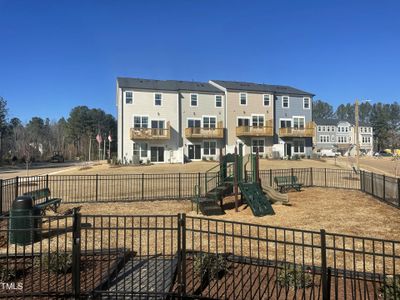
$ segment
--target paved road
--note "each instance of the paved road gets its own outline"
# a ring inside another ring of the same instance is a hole
[[[81,162],[66,162],[64,163],[33,163],[29,168],[28,173],[25,165],[21,165],[6,167],[0,167],[0,179],[4,179],[11,178],[18,176],[33,176],[37,175],[50,174],[71,169],[73,169],[82,164]]]

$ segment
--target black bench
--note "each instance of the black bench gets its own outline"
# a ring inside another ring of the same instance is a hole
[[[49,188],[42,188],[44,189],[40,189],[29,192],[24,193],[24,195],[31,196],[34,201],[35,202],[41,199],[45,199],[45,201],[41,203],[37,204],[35,204],[35,208],[40,210],[41,211],[41,215],[45,215],[45,212],[48,208],[55,212],[57,212],[57,210],[61,203],[61,198],[49,198],[51,197],[51,193]]]
[[[297,176],[276,176],[275,178],[274,176],[274,181],[278,187],[281,193],[282,192],[287,191],[293,188],[298,191],[300,191],[303,184],[299,183],[298,184],[298,180]]]

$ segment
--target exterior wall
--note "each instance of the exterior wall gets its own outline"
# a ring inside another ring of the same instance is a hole
[[[274,104],[273,97],[270,93],[270,106],[263,106],[263,95],[269,93],[242,92],[234,91],[227,91],[226,125],[227,129],[227,137],[226,141],[227,147],[227,152],[233,152],[234,148],[237,143],[243,143],[244,147],[243,149],[245,154],[250,153],[250,149],[252,137],[240,138],[236,137],[237,117],[246,117],[250,118],[250,126],[251,124],[251,119],[252,115],[264,115],[265,126],[269,120],[273,120],[274,110]],[[265,151],[272,151],[272,137],[264,137],[265,143]],[[247,93],[247,105],[240,105],[240,93]],[[259,139],[259,137],[255,137],[253,138]]]
[[[217,128],[221,121],[222,123],[222,127],[225,128],[225,107],[226,105],[225,96],[221,91],[221,94],[190,92],[180,92],[181,118],[184,156],[188,157],[188,146],[192,144],[201,144],[201,156],[204,157],[204,141],[210,140],[197,138],[195,139],[187,139],[185,136],[185,129],[188,128],[188,119],[201,119],[201,127],[203,127],[203,116],[207,116],[216,117],[216,122]],[[216,155],[206,155],[207,159],[211,157],[216,160],[219,158],[219,148],[223,148],[225,145],[224,139],[210,139],[217,142],[217,150]],[[198,94],[198,106],[193,108],[190,104],[191,100],[191,94]],[[215,96],[219,94],[222,98],[222,107],[216,107],[215,102]],[[226,131],[224,128],[225,134],[226,136]]]
[[[129,162],[133,160],[133,142],[130,137],[130,130],[133,126],[133,116],[148,116],[149,120],[148,127],[151,127],[151,120],[165,120],[165,128],[168,121],[170,124],[171,136],[169,140],[137,140],[134,142],[148,143],[147,159],[150,159],[150,146],[164,147],[164,162],[174,163],[183,161],[182,150],[179,146],[181,143],[181,133],[179,132],[178,93],[170,92],[123,89],[120,88],[118,92],[119,105],[118,109],[119,141],[118,157],[121,161],[125,161]],[[133,104],[125,104],[124,91],[133,91]],[[154,106],[154,93],[162,93],[162,106]]]
[[[287,143],[292,143],[296,138],[283,138],[279,137],[280,119],[292,119],[292,127],[293,125],[293,117],[297,116],[304,117],[306,124],[312,121],[312,97],[305,96],[281,95],[275,95],[275,117],[274,115],[275,124],[274,128],[275,128],[274,140],[275,148],[280,154],[280,156],[286,156],[285,146],[278,146]],[[304,140],[305,146],[305,155],[309,157],[312,153],[312,149],[313,145],[312,138],[297,138],[298,140]],[[289,96],[289,107],[285,109],[282,105],[282,100],[283,96]],[[310,98],[310,108],[307,109],[303,108],[303,98],[305,97]],[[294,154],[293,151],[293,145],[292,148],[292,154]]]
[[[336,148],[337,142],[337,129],[336,125],[323,125],[317,124],[316,133],[316,150],[327,149],[332,149]],[[321,142],[321,137],[324,136],[329,136],[329,142]],[[329,127],[329,132],[328,130]]]

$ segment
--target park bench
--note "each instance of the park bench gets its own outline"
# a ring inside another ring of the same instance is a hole
[[[292,188],[293,188],[298,191],[300,191],[303,184],[299,183],[298,184],[298,180],[297,176],[276,176],[275,178],[274,176],[274,181],[278,187],[281,193],[282,192],[287,191]]]
[[[45,198],[45,201],[41,203],[37,204],[34,205],[36,209],[40,210],[41,214],[41,215],[45,215],[45,213],[46,209],[50,208],[52,211],[57,212],[57,210],[61,203],[61,199],[59,198],[49,198],[51,197],[51,193],[49,188],[42,188],[44,189],[40,189],[24,193],[24,195],[32,197],[34,203],[39,200]]]

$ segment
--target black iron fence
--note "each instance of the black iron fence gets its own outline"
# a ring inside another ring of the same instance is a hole
[[[152,299],[183,297],[205,299],[400,299],[400,242],[328,233],[323,230],[313,231],[275,227],[188,216],[183,214],[150,216],[82,215],[76,213],[70,216],[54,217],[41,217],[42,225],[34,229],[15,229],[16,218],[0,217],[0,298],[28,298],[39,297],[62,298],[66,297],[115,299],[119,298]],[[17,241],[26,243],[18,246]]]
[[[163,174],[133,174],[111,175],[51,175],[27,177],[18,177],[10,179],[0,180],[0,211],[2,215],[8,212],[15,197],[24,193],[43,188],[49,188],[53,197],[60,198],[65,203],[138,201],[177,199],[189,199],[195,195],[194,186],[199,185],[202,196],[206,189],[217,185],[219,179],[218,172],[213,173],[185,173]],[[274,176],[297,176],[298,182],[307,187],[314,186],[318,187],[341,188],[360,190],[369,194],[393,206],[400,207],[400,180],[396,178],[362,171],[357,173],[351,170],[312,168],[295,168],[291,169],[260,170],[260,178],[263,185],[269,185],[275,187]]]

